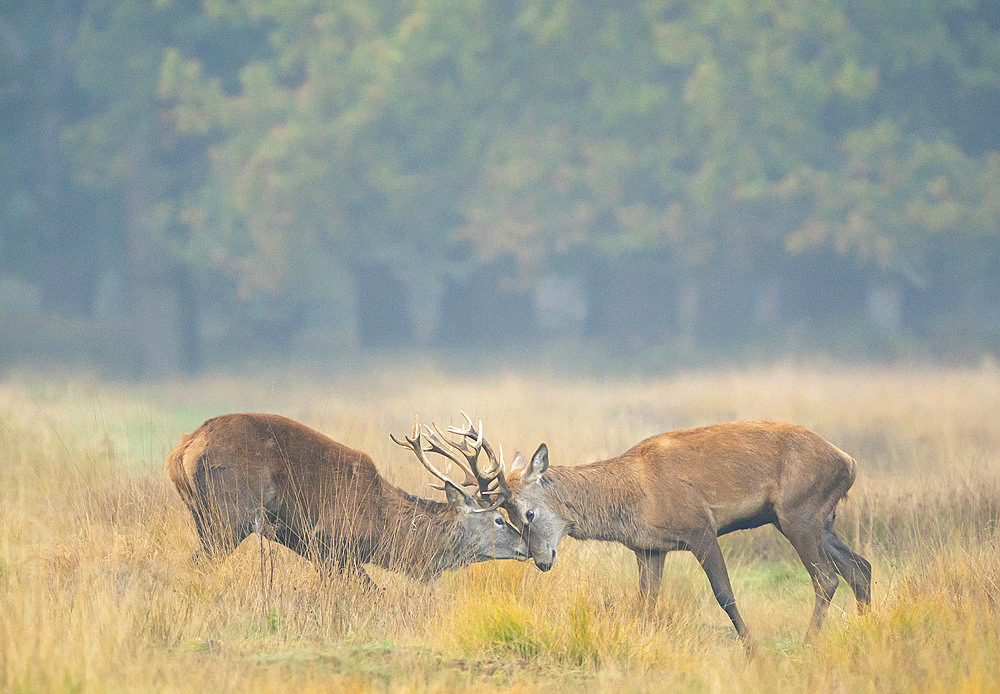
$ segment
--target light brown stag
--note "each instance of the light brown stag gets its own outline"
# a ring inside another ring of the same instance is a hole
[[[340,568],[355,572],[367,586],[371,582],[361,565],[369,563],[428,579],[454,567],[491,559],[527,559],[525,542],[494,505],[470,495],[428,461],[421,433],[415,423],[413,436],[398,444],[411,448],[427,470],[441,481],[448,503],[420,498],[407,493],[384,480],[367,454],[347,447],[296,421],[273,414],[232,414],[211,418],[192,433],[184,435],[167,460],[167,471],[192,514],[205,553],[211,556],[228,553],[255,530],[312,560],[326,573]]]
[[[737,530],[772,524],[789,540],[812,579],[816,600],[807,638],[821,627],[841,575],[854,592],[859,612],[866,612],[871,602],[871,564],[844,544],[833,529],[836,507],[856,479],[855,461],[843,451],[801,426],[767,422],[735,422],[675,431],[649,437],[615,458],[580,466],[549,466],[548,449],[543,442],[528,462],[519,452],[507,477],[502,464],[491,467],[489,480],[481,480],[481,491],[502,506],[527,539],[535,564],[546,572],[556,560],[558,544],[564,536],[618,542],[634,551],[638,564],[640,593],[648,609],[656,603],[667,551],[690,550],[704,568],[717,601],[730,618],[740,637],[749,644],[749,632],[738,610],[717,536]],[[482,439],[467,417],[467,427],[449,429],[469,440]]]

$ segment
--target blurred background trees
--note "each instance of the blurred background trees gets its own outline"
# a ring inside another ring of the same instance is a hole
[[[8,365],[24,357],[79,360],[138,376],[193,370],[243,354],[339,353],[388,346],[493,346],[585,339],[631,353],[702,354],[755,348],[766,353],[850,349],[891,355],[901,348],[940,354],[997,352],[1000,335],[1000,9],[985,0],[796,3],[724,0],[627,2],[442,0],[384,3],[367,0],[56,0],[4,4],[0,20],[0,146],[6,171],[0,182],[0,357]]]

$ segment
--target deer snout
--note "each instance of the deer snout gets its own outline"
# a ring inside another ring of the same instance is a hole
[[[534,561],[538,569],[544,572],[546,572],[550,570],[554,564],[556,559],[556,549],[552,549],[550,557],[541,558],[535,556]]]

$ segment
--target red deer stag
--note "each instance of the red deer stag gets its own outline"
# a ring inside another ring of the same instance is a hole
[[[529,462],[518,452],[506,479],[501,464],[480,485],[482,492],[500,503],[516,526],[521,528],[538,569],[548,571],[556,560],[558,543],[567,535],[577,539],[594,539],[621,543],[634,552],[638,563],[640,594],[648,610],[656,603],[667,551],[691,550],[707,574],[713,593],[745,643],[749,643],[749,632],[738,610],[717,537],[733,531],[772,524],[790,541],[811,577],[815,592],[815,604],[807,638],[820,629],[841,575],[854,592],[860,614],[869,609],[871,598],[871,564],[842,543],[833,528],[835,508],[855,480],[855,461],[847,454],[802,426],[765,422],[735,422],[675,431],[649,437],[615,458],[576,467],[549,465],[547,446],[541,443]],[[467,418],[467,427],[448,430],[470,440],[482,438]]]
[[[415,422],[414,435],[399,443],[412,449],[426,469],[441,481],[447,504],[413,496],[386,482],[367,454],[347,447],[291,419],[271,414],[230,414],[209,419],[194,432],[183,436],[167,459],[167,470],[194,519],[204,552],[210,556],[229,552],[255,530],[311,559],[325,572],[345,568],[356,573],[366,586],[372,585],[361,564],[370,563],[423,578],[432,578],[445,570],[489,559],[526,559],[528,555],[525,542],[494,505],[482,504],[428,462],[422,436]]]

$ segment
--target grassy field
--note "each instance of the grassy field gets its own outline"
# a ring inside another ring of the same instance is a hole
[[[35,375],[0,382],[0,691],[162,691],[166,692],[461,691],[754,691],[781,692],[1000,691],[1000,372],[988,364],[976,369],[803,367],[788,365],[733,372],[697,372],[658,379],[575,380],[514,374],[457,378],[425,365],[416,372],[385,366],[366,375],[307,380],[275,375],[256,381],[222,378],[135,386]],[[389,432],[408,432],[414,413],[441,423],[459,423],[458,407],[485,420],[487,437],[512,454],[547,441],[554,464],[583,463],[620,452],[647,435],[679,427],[737,419],[774,419],[804,424],[858,459],[859,479],[837,515],[840,535],[875,566],[873,612],[861,619],[843,582],[818,641],[802,643],[813,600],[808,576],[783,538],[770,527],[734,534],[722,540],[738,602],[760,645],[758,656],[748,660],[693,557],[679,552],[669,557],[656,614],[645,619],[637,613],[637,572],[632,554],[620,546],[566,540],[552,572],[509,561],[481,564],[424,584],[374,568],[370,573],[382,589],[372,594],[345,577],[324,582],[304,559],[251,537],[222,564],[199,565],[190,561],[197,544],[193,524],[163,470],[166,455],[178,438],[210,416],[228,411],[271,411],[291,416],[372,455],[385,476],[410,491],[432,496],[425,473],[387,438]]]

